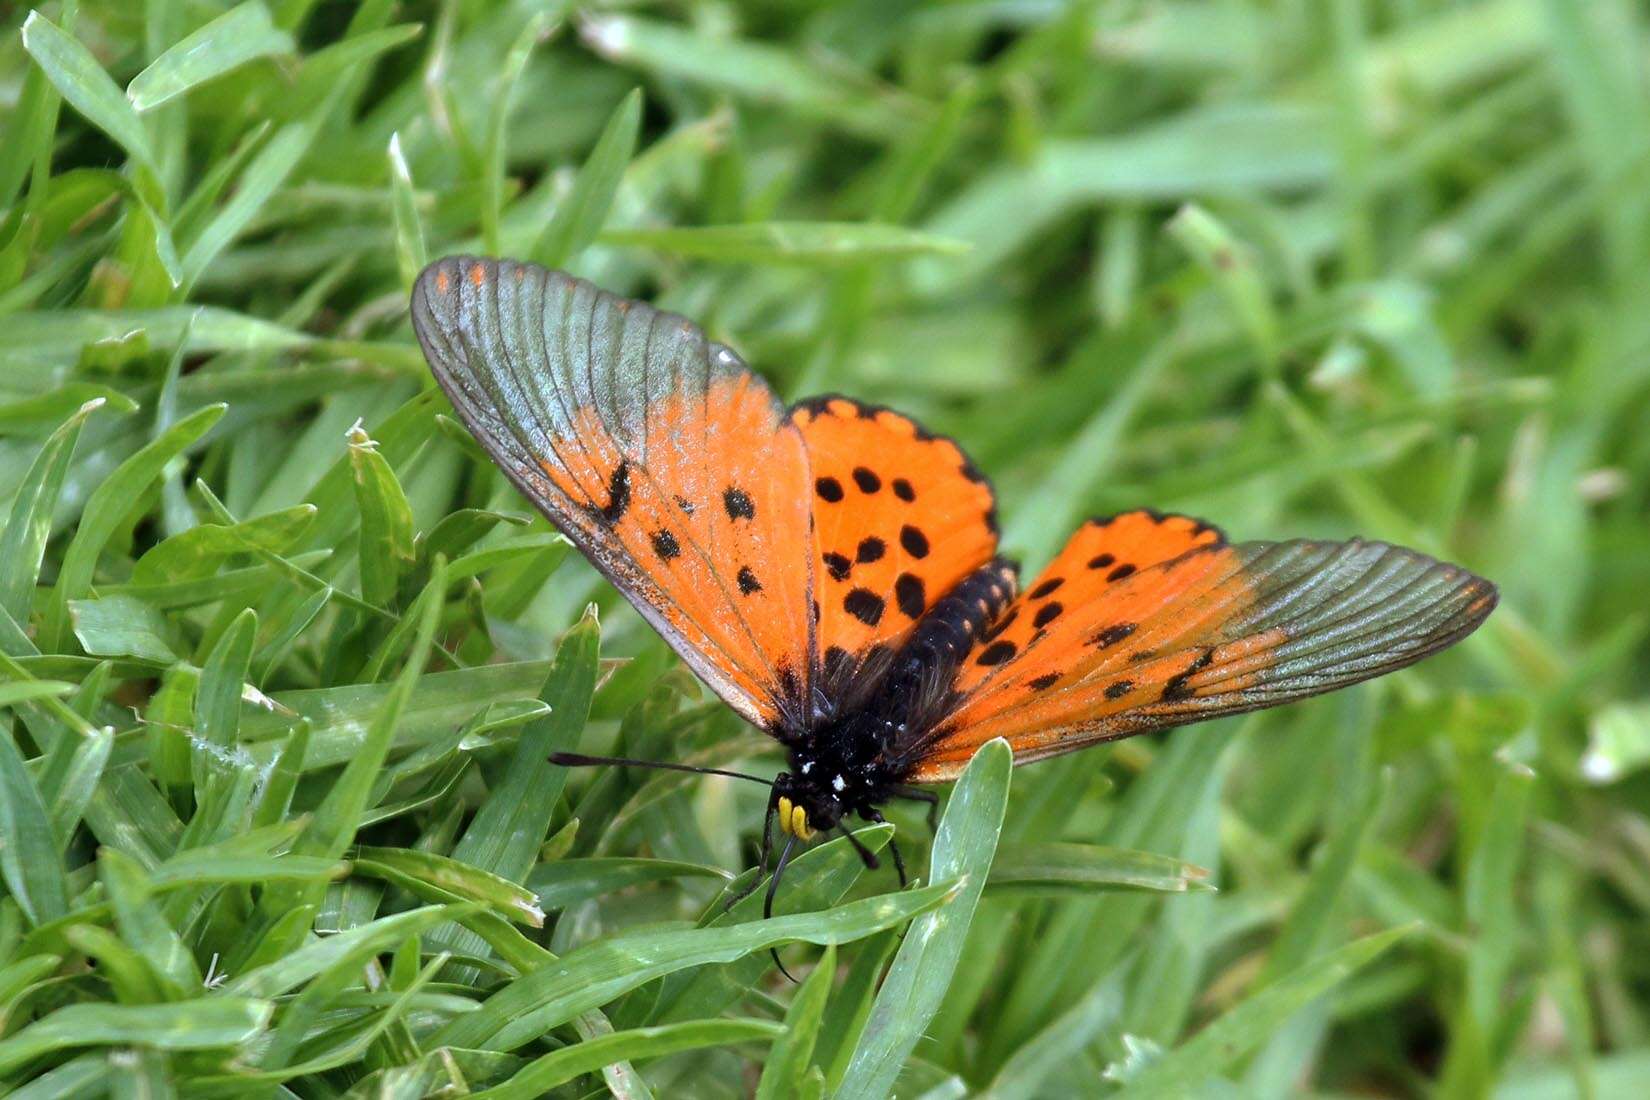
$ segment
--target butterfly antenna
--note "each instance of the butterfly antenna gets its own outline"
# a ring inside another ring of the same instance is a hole
[[[568,752],[554,752],[549,757],[549,762],[560,766],[571,767],[604,765],[608,766],[633,767],[708,775],[717,775],[751,781],[772,787],[773,781],[752,774],[717,768],[695,766],[669,762],[643,760],[628,758],[593,756]]]
[[[773,904],[780,881],[793,851],[796,839],[795,834],[789,834],[782,849],[766,892],[763,911],[764,919],[771,919]],[[798,984],[796,978],[786,969],[775,948],[770,948],[770,954],[781,973],[794,984]]]
[[[758,872],[745,887],[730,896],[724,904],[724,912],[730,911],[734,905],[748,896],[759,886],[767,873],[771,852],[772,826],[777,810],[777,795],[770,795],[766,812],[764,818]]]

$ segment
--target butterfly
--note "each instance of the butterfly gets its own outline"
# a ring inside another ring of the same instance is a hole
[[[768,904],[795,843],[840,828],[872,867],[876,861],[844,825],[850,814],[876,823],[891,797],[936,798],[921,786],[954,779],[980,745],[1001,736],[1022,763],[1133,735],[1287,703],[1401,669],[1468,636],[1496,606],[1496,586],[1462,568],[1380,541],[1229,542],[1215,525],[1190,517],[1142,509],[1087,521],[1023,591],[1015,563],[999,555],[994,490],[959,446],[895,411],[836,395],[785,405],[736,355],[685,319],[530,263],[456,256],[432,263],[417,280],[410,305],[416,333],[436,379],[463,422],[514,485],[589,558],[720,698],[785,748],[789,767],[771,782],[761,861],[766,871],[774,820],[786,839],[769,886]],[[561,753],[561,763],[638,762]]]

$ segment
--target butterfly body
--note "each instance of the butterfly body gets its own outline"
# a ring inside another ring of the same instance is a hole
[[[859,816],[875,821],[890,797],[933,797],[911,786],[954,779],[980,744],[1002,736],[1022,763],[1126,736],[1285,703],[1393,671],[1452,644],[1475,629],[1496,605],[1496,587],[1464,569],[1404,548],[1369,540],[1231,543],[1209,522],[1145,509],[1085,521],[1051,563],[1021,590],[1015,564],[999,557],[992,487],[957,444],[892,410],[833,395],[786,406],[734,354],[682,318],[531,264],[452,256],[429,266],[416,283],[411,314],[427,360],[459,416],[511,481],[584,552],[722,700],[785,747],[789,768],[773,782],[768,811],[791,843]]]
[[[798,728],[776,727],[769,732],[789,749],[789,770],[776,779],[776,791],[803,810],[814,829],[829,830],[852,812],[867,820],[880,820],[879,806],[908,789],[918,750],[952,704],[950,687],[956,668],[1016,594],[1017,565],[997,558],[960,581],[952,591],[928,608],[899,649],[875,648],[856,659],[841,650],[827,652],[809,721]]]

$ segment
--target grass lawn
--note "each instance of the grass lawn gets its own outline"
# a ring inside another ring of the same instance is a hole
[[[0,1089],[15,1097],[594,1097],[1415,1097],[1556,1100],[1650,1096],[1650,17],[1631,0],[886,0],[563,6],[544,0],[51,0],[37,12],[0,4]],[[1207,517],[1238,539],[1367,535],[1458,561],[1501,585],[1502,607],[1469,642],[1412,670],[1302,705],[1102,747],[1017,771],[989,748],[949,794],[938,834],[903,803],[865,841],[899,840],[921,883],[903,892],[837,838],[794,862],[769,922],[757,894],[723,910],[753,872],[765,791],[727,779],[549,765],[560,748],[773,772],[781,754],[694,681],[653,632],[486,461],[434,386],[407,320],[410,283],[426,261],[458,250],[539,260],[695,318],[793,398],[833,390],[892,405],[959,439],[997,483],[1006,549],[1036,571],[1084,516],[1146,505]]]

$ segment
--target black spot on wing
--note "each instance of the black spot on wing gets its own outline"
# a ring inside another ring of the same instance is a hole
[[[723,496],[724,506],[730,520],[743,519],[749,520],[754,518],[755,512],[754,504],[749,495],[737,487],[730,486],[725,489]]]
[[[1028,594],[1028,599],[1041,599],[1051,594],[1062,586],[1064,582],[1064,577],[1053,577],[1041,583]]]
[[[1102,553],[1089,560],[1086,566],[1090,569],[1101,569],[1110,567],[1115,563],[1116,559],[1111,553]]]
[[[853,588],[844,599],[844,609],[852,616],[868,626],[874,626],[881,620],[885,607],[885,600],[872,591],[862,588]]]
[[[914,620],[920,617],[926,606],[925,586],[921,578],[909,573],[901,573],[895,581],[895,593],[897,605],[906,616]]]
[[[852,568],[852,562],[842,554],[834,552],[826,552],[822,559],[830,576],[837,581],[845,580],[849,575]]]
[[[622,518],[628,509],[631,496],[628,461],[621,460],[610,475],[608,487],[608,503],[602,507],[588,506],[592,514],[607,526],[612,527]]]
[[[988,646],[979,656],[976,661],[977,665],[989,667],[1000,664],[1010,659],[1015,655],[1017,648],[1014,643],[1006,641],[998,641]]]
[[[1116,644],[1127,638],[1135,631],[1137,624],[1133,623],[1119,623],[1107,627],[1097,633],[1092,640],[1092,644],[1105,648]]]
[[[869,536],[861,540],[856,550],[856,561],[863,564],[871,563],[881,559],[885,555],[886,545],[883,540],[874,536]]]
[[[1124,563],[1111,570],[1107,575],[1107,581],[1114,582],[1123,579],[1132,574],[1136,571],[1136,566],[1129,563]]]
[[[676,495],[674,499],[679,509],[685,514],[689,516],[694,515],[695,507],[691,501],[680,495]]]
[[[916,496],[914,489],[910,482],[904,478],[894,478],[891,483],[891,487],[894,494],[900,500],[908,503],[914,501]]]
[[[1104,694],[1108,699],[1115,700],[1127,695],[1133,688],[1133,682],[1125,679],[1113,682],[1106,687]]]
[[[742,594],[749,595],[762,590],[762,586],[753,571],[747,566],[741,566],[736,577],[738,586]]]
[[[1039,676],[1029,681],[1029,686],[1034,690],[1041,691],[1050,687],[1060,679],[1061,674],[1057,671]]]
[[[925,534],[919,529],[910,525],[903,525],[900,534],[900,542],[903,549],[912,557],[919,560],[925,558],[930,553],[930,544]]]
[[[1166,702],[1185,700],[1195,696],[1195,690],[1188,685],[1189,679],[1212,662],[1214,652],[1213,648],[1208,648],[1181,673],[1171,678],[1166,682],[1161,694],[1161,699]]]
[[[817,495],[822,499],[830,503],[840,502],[844,497],[844,491],[840,483],[835,478],[826,476],[816,479],[815,487]]]
[[[673,533],[666,529],[660,529],[651,535],[651,544],[656,554],[661,560],[669,561],[681,555],[681,549],[679,544]]]
[[[871,494],[880,490],[882,483],[880,477],[873,471],[866,467],[855,467],[852,473],[852,478],[859,489],[866,494]]]

